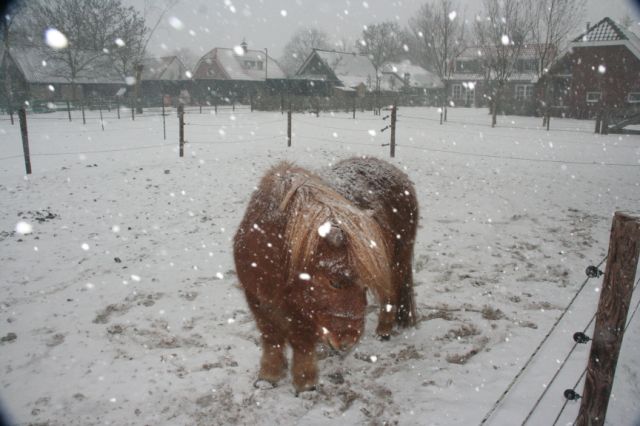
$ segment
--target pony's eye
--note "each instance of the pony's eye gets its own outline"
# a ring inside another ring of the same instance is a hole
[[[333,288],[340,289],[344,287],[343,283],[339,281],[331,281],[330,284]]]

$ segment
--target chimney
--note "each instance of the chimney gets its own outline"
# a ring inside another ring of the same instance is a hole
[[[241,44],[240,45],[242,48],[245,54],[246,52],[247,54],[248,49],[248,45],[245,39],[243,37],[243,40]]]

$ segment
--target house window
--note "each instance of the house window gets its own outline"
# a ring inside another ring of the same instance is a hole
[[[519,72],[525,73],[534,72],[537,70],[537,60],[535,59],[518,59],[516,63],[516,70]]]
[[[392,90],[395,90],[396,86],[396,81],[394,77],[395,76],[390,76],[389,79],[389,84]]]
[[[516,85],[515,88],[515,96],[516,100],[527,100],[532,98],[533,94],[533,85]]]
[[[630,103],[640,103],[640,92],[630,92],[627,97],[627,102]]]
[[[258,70],[263,70],[263,63],[262,61],[258,61],[256,65]]]
[[[454,66],[455,71],[461,73],[479,73],[482,71],[480,61],[475,59],[468,59],[460,60],[460,59],[455,61]]]
[[[453,99],[454,101],[458,101],[462,99],[462,95],[463,91],[462,90],[462,86],[459,84],[454,84],[452,87]]]
[[[601,92],[587,92],[586,97],[586,102],[589,103],[596,103],[600,101],[601,99]]]
[[[244,60],[244,65],[245,69],[256,69],[257,67],[257,65],[256,61],[254,61],[246,60],[245,62]],[[262,68],[257,68],[259,69],[261,69]],[[260,63],[261,65],[261,62]]]

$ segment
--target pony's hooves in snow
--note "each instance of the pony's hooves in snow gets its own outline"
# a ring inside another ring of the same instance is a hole
[[[268,380],[262,379],[257,379],[253,384],[255,388],[262,390],[268,390],[277,387],[277,383]]]
[[[305,396],[310,395],[317,390],[316,384],[307,388],[300,390],[296,390],[295,392],[295,396],[305,398]]]

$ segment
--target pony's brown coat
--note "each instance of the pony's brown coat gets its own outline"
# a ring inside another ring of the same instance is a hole
[[[338,163],[324,178],[287,162],[280,163],[268,171],[253,194],[234,240],[234,254],[238,276],[262,336],[263,352],[259,377],[276,383],[283,376],[286,363],[283,350],[286,343],[291,345],[294,353],[292,370],[294,387],[298,390],[310,389],[318,379],[314,345],[321,339],[337,349],[346,349],[356,343],[363,329],[366,304],[365,289],[371,290],[382,306],[378,334],[388,338],[394,322],[404,327],[416,323],[410,263],[417,224],[417,203],[412,184],[404,174],[388,163],[374,159],[355,158]]]

